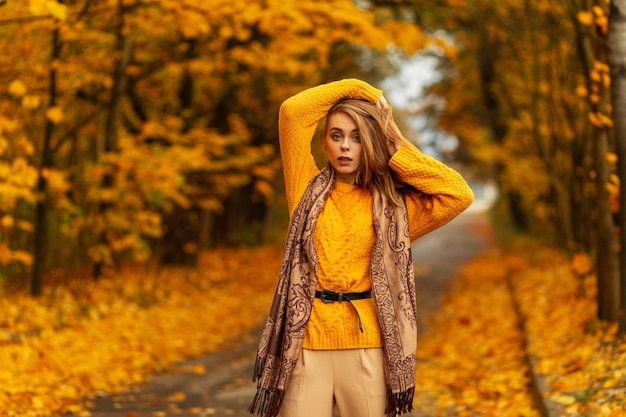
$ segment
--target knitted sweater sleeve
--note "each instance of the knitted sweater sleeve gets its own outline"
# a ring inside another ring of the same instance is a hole
[[[436,159],[422,153],[414,146],[407,142],[392,156],[389,165],[399,176],[401,180],[417,189],[419,193],[411,192],[407,193],[406,202],[409,219],[410,236],[412,241],[442,226],[450,221],[472,204],[474,197],[472,190],[459,173]]]
[[[338,100],[350,98],[361,99],[376,102],[381,95],[382,91],[359,79],[346,79],[317,86],[303,91],[285,100],[280,108],[278,126],[281,153],[289,212],[292,215],[306,189],[308,183],[319,171],[311,151],[311,142],[319,122]]]

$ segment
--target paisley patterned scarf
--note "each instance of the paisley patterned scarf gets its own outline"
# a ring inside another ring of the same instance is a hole
[[[301,350],[315,294],[318,260],[314,243],[314,233],[316,222],[335,183],[334,171],[328,164],[310,183],[293,215],[290,223],[277,287],[269,315],[264,328],[258,350],[252,381],[257,381],[257,392],[248,412],[266,417],[273,417],[278,414],[289,379],[294,369]],[[370,267],[373,297],[376,305],[383,342],[387,396],[386,415],[392,417],[411,411],[415,386],[415,372],[417,339],[415,289],[406,206],[391,206],[381,193],[374,189],[373,196],[374,223],[376,240],[372,251]]]

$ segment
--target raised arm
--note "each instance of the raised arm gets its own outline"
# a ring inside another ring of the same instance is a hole
[[[401,145],[390,161],[390,166],[398,175],[402,181],[410,185],[420,192],[407,192],[406,201],[409,219],[410,235],[412,241],[442,226],[450,221],[472,204],[474,197],[472,190],[459,173],[436,159],[422,153],[408,141]]]
[[[442,226],[457,216],[473,203],[474,196],[470,187],[458,172],[432,157],[424,154],[404,137],[391,116],[386,127],[389,141],[387,145],[391,158],[389,162],[390,168],[395,171],[401,181],[413,187],[417,192],[409,191],[406,195],[406,202],[409,219],[410,236],[412,241]],[[391,112],[391,108],[384,96],[380,96],[377,102],[378,107],[387,112]]]
[[[303,91],[285,100],[281,106],[279,114],[279,131],[280,145],[289,211],[291,215],[295,209],[305,190],[311,178],[319,172],[311,152],[311,142],[319,122],[338,100],[350,98],[361,99],[376,102],[383,92],[363,81],[356,79],[346,79],[317,86]]]

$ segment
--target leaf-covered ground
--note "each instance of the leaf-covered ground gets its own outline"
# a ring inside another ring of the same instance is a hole
[[[592,272],[592,264],[584,254],[576,254],[570,260],[552,249],[533,250],[532,245],[518,247],[515,255],[509,254],[506,259],[513,272],[516,297],[525,316],[530,353],[536,357],[538,372],[544,375],[546,383],[550,389],[549,399],[562,406],[564,415],[571,416],[600,416],[617,417],[626,416],[626,339],[617,335],[618,326],[597,320],[596,293],[596,277]]]
[[[549,389],[548,398],[563,407],[563,416],[600,416],[617,417],[626,415],[626,341],[616,335],[616,327],[596,320],[596,277],[591,272],[591,264],[586,256],[578,254],[571,259],[556,251],[531,243],[519,242],[507,250],[496,250],[486,254],[466,265],[459,274],[442,309],[432,320],[431,330],[423,336],[418,347],[418,388],[415,403],[428,416],[539,416],[529,392],[530,374],[525,358],[526,352],[537,362],[537,369]],[[516,319],[516,302],[523,320]]]
[[[44,416],[70,412],[88,415],[88,401],[83,402],[83,398],[101,393],[121,392],[132,385],[143,381],[148,375],[167,370],[177,361],[222,349],[240,334],[261,323],[269,308],[282,255],[282,249],[265,248],[254,250],[222,250],[206,253],[198,270],[178,268],[164,268],[157,274],[142,268],[98,281],[54,288],[41,299],[4,295],[0,301],[0,408],[2,415]],[[192,372],[203,373],[203,368]]]
[[[138,268],[97,282],[58,286],[39,299],[4,294],[0,303],[0,407],[5,415],[45,416],[71,412],[88,416],[89,396],[120,392],[154,374],[170,369],[180,360],[226,348],[240,334],[262,322],[270,305],[282,252],[277,247],[252,250],[221,250],[205,253],[199,270],[164,268],[157,274]],[[550,398],[564,407],[564,415],[623,417],[626,386],[626,344],[616,336],[616,328],[595,320],[595,279],[586,256],[578,255],[572,260],[552,249],[524,245],[505,250],[494,250],[463,266],[440,312],[432,319],[429,332],[421,336],[418,348],[418,389],[415,400],[419,416],[457,416],[538,417],[529,388],[530,375],[525,360],[525,342],[552,392]],[[517,311],[524,315],[525,336]],[[201,366],[189,372],[205,373]]]
[[[505,261],[497,254],[487,254],[464,266],[458,274],[441,309],[431,321],[430,330],[422,336],[418,344],[417,388],[415,406],[423,416],[453,416],[534,417],[540,415],[534,408],[532,397],[529,392],[529,374],[525,362],[522,333],[517,318],[507,282],[508,269]]]

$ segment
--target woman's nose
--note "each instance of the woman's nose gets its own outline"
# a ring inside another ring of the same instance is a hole
[[[341,144],[341,148],[347,150],[349,149],[349,141],[347,138],[343,140]]]

